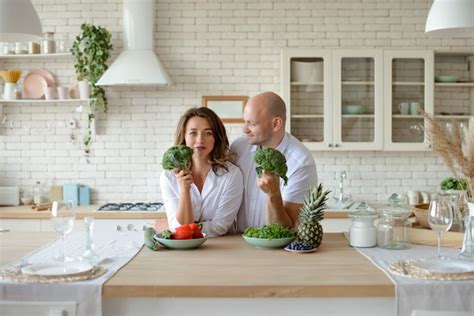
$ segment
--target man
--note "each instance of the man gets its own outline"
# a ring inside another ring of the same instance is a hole
[[[237,153],[237,164],[242,170],[244,177],[244,195],[242,204],[237,217],[237,231],[241,232],[247,227],[261,226],[266,224],[277,223],[291,228],[295,227],[302,204],[311,186],[317,184],[316,166],[310,151],[293,136],[285,132],[286,108],[284,101],[276,94],[272,92],[264,92],[249,99],[243,111],[244,124],[243,131],[245,135],[234,141],[231,147],[233,151]],[[279,150],[286,157],[288,168],[287,175],[289,183],[285,187],[279,177],[268,172],[264,172],[261,178],[257,178],[254,156],[257,147],[267,147]]]

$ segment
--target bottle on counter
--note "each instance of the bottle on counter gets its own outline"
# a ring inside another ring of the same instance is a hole
[[[44,200],[44,188],[40,181],[37,181],[37,182],[33,190],[33,203],[36,205],[41,205]]]

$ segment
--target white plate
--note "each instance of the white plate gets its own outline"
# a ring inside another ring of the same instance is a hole
[[[21,271],[24,274],[36,275],[51,276],[59,276],[70,275],[87,272],[93,269],[93,265],[85,262],[72,262],[68,263],[52,262],[48,262],[46,263],[41,263],[29,265],[22,268]]]
[[[429,272],[440,273],[459,273],[474,272],[474,263],[469,261],[454,259],[446,259],[440,260],[436,259],[432,260],[428,259],[429,260],[416,260],[411,262],[411,265],[416,268]]]

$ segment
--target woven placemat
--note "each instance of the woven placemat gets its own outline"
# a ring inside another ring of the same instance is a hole
[[[103,275],[107,272],[107,269],[102,267],[94,267],[92,270],[79,273],[61,276],[51,276],[39,275],[23,274],[19,268],[9,268],[0,270],[0,278],[5,280],[19,282],[49,283],[56,283],[67,282],[82,281],[94,279],[99,277]]]
[[[389,265],[388,269],[390,272],[400,276],[414,278],[430,280],[447,280],[451,281],[456,280],[463,280],[474,279],[474,271],[465,272],[459,273],[450,273],[432,272],[421,269],[411,264],[416,260],[400,260]]]

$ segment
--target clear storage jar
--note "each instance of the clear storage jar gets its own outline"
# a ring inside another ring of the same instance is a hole
[[[381,217],[377,225],[377,245],[379,248],[390,249],[406,249],[410,247],[407,236],[408,230],[411,226],[411,223],[407,221],[410,214],[411,210],[403,206],[398,195],[393,193],[389,200],[391,204],[378,210]]]
[[[349,233],[349,242],[352,247],[372,247],[376,246],[376,238],[377,234],[376,229],[374,225],[374,220],[379,216],[374,212],[368,210],[368,206],[366,202],[361,202],[358,207],[356,212],[352,213],[348,215],[352,222]]]
[[[54,32],[45,32],[43,36],[42,44],[41,48],[42,50],[42,54],[51,54],[56,52],[55,45],[54,36]]]

